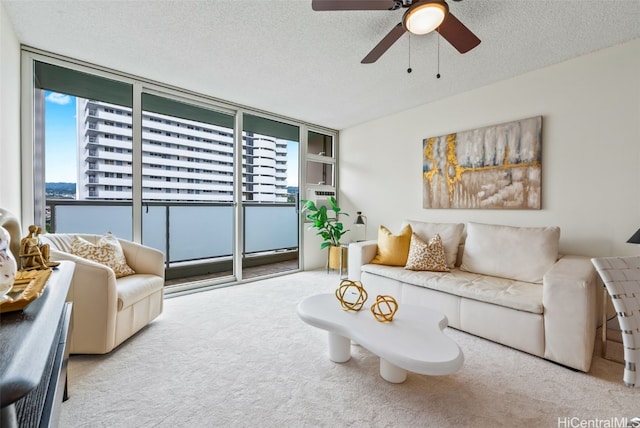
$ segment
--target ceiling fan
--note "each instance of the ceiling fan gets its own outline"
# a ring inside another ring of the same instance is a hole
[[[402,8],[408,8],[403,16],[402,22],[398,23],[367,55],[360,63],[367,64],[377,61],[406,31],[418,35],[426,34],[435,30],[455,48],[461,53],[465,53],[480,44],[480,39],[451,13],[447,4],[444,0],[312,0],[312,10],[318,11],[367,10],[396,10]]]

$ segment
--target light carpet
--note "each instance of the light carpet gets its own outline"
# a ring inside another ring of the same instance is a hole
[[[392,385],[379,377],[379,359],[361,346],[352,346],[352,360],[342,364],[332,363],[327,356],[327,333],[301,322],[296,313],[296,304],[306,296],[322,292],[333,292],[339,283],[337,276],[320,271],[311,271],[167,299],[161,316],[110,354],[103,356],[72,356],[68,368],[70,399],[62,405],[60,427],[513,427],[606,426],[602,425],[569,425],[597,420],[601,423],[640,416],[640,390],[622,386],[622,364],[595,357],[590,373],[577,372],[538,358],[447,327],[445,332],[458,343],[465,355],[465,363],[460,371],[452,375],[432,377],[409,373],[406,383]]]

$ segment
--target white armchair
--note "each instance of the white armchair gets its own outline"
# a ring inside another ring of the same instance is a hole
[[[70,348],[72,354],[106,354],[140,330],[160,314],[163,308],[164,268],[164,254],[158,250],[125,240],[118,239],[123,250],[127,263],[136,273],[133,275],[117,278],[113,270],[106,266],[71,254],[71,244],[76,235],[96,245],[101,236],[84,234],[44,234],[39,236],[43,244],[49,244],[51,261],[70,260],[77,263],[67,300],[73,302],[72,330]]]
[[[602,280],[611,298],[620,325],[624,350],[624,356],[625,364],[623,376],[624,385],[630,387],[640,387],[640,256],[629,256],[627,257],[612,257],[592,258],[591,260]]]

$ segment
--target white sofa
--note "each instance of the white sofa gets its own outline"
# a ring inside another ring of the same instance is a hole
[[[71,243],[76,235],[95,245],[99,242],[101,235],[79,234],[44,234],[39,236],[43,244],[49,244],[51,261],[69,260],[75,262],[76,266],[67,300],[73,302],[72,331],[70,345],[70,354],[104,354],[109,352],[140,330],[160,314],[163,309],[164,271],[164,254],[158,250],[129,241],[118,239],[123,251],[127,264],[134,270],[135,274],[118,278],[112,269],[102,264],[71,254]]]
[[[400,304],[409,303],[437,309],[448,317],[449,326],[503,344],[584,372],[590,369],[598,319],[597,275],[588,257],[558,255],[559,228],[528,228],[474,223],[462,224],[444,224],[407,221],[415,234],[427,242],[437,232],[442,238],[450,272],[412,271],[400,266],[389,266],[370,263],[377,253],[377,241],[367,241],[350,244],[348,261],[349,279],[361,281],[370,296],[385,294],[394,296]]]

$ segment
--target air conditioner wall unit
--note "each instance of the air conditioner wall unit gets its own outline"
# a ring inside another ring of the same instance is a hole
[[[324,206],[329,207],[328,199],[331,197],[336,197],[336,193],[335,189],[331,188],[325,189],[307,189],[307,200],[313,201],[317,207]]]

